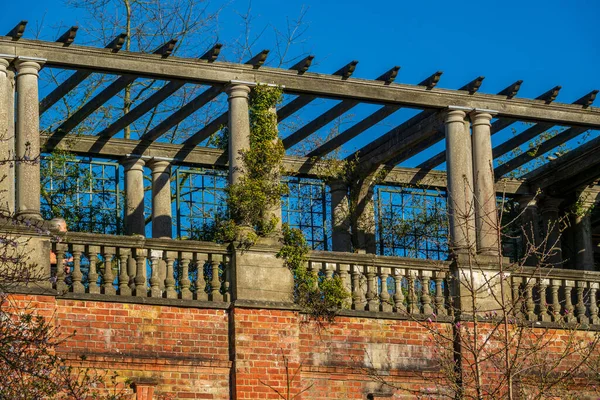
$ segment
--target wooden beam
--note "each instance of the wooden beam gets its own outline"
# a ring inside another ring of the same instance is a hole
[[[344,80],[337,76],[307,72],[301,75],[294,71],[264,67],[257,70],[248,65],[228,63],[208,63],[203,60],[175,58],[161,59],[159,55],[137,53],[133,54],[112,53],[108,50],[75,45],[64,47],[59,43],[23,39],[14,42],[11,38],[0,37],[0,53],[18,56],[30,56],[34,54],[38,57],[46,59],[45,66],[72,69],[86,69],[104,73],[121,74],[134,74],[140,77],[161,80],[183,80],[190,83],[209,84],[226,84],[233,80],[270,83],[284,87],[287,94],[308,95],[344,100],[352,100],[383,105],[396,105],[424,109],[444,109],[451,106],[497,110],[499,118],[506,117],[524,121],[547,122],[568,126],[578,125],[596,129],[600,128],[600,110],[592,107],[584,110],[580,105],[548,104],[540,101],[518,98],[507,100],[505,96],[482,94],[472,96],[462,91],[438,89],[427,90],[421,86],[399,84],[386,86],[377,81],[351,78]]]
[[[26,20],[22,20],[12,29],[8,32],[6,36],[11,37],[13,41],[14,40],[19,40],[23,35],[25,31],[28,21]]]
[[[283,144],[285,149],[288,149],[298,143],[335,119],[359,104],[359,102],[350,100],[346,100],[339,103],[327,111],[306,124],[299,129],[283,139]]]
[[[306,155],[306,157],[322,157],[335,150],[361,133],[373,126],[400,109],[400,106],[384,106],[359,122],[339,134]]]
[[[433,74],[418,84],[418,86],[425,86],[427,90],[431,90],[432,89],[436,86],[440,79],[442,74],[443,74],[443,71],[438,71]]]
[[[161,45],[156,49],[153,52],[153,54],[157,54],[161,56],[162,58],[166,58],[170,56],[172,53],[178,41],[177,39],[172,39],[167,42]]]
[[[49,94],[45,98],[40,101],[39,108],[39,114],[42,115],[57,102],[93,73],[90,71],[77,71],[58,86]],[[121,48],[127,36],[126,34],[120,34],[107,45],[106,48],[110,49],[114,52],[118,52]]]
[[[315,56],[313,55],[308,55],[290,68],[290,70],[294,70],[298,71],[298,74],[304,74],[310,67]]]
[[[354,60],[349,63],[340,69],[333,73],[333,75],[341,76],[343,80],[345,80],[351,77],[355,70],[358,63],[358,61]]]
[[[278,123],[286,119],[293,114],[311,102],[316,99],[316,96],[301,95],[296,98],[288,103],[277,111]]]
[[[62,43],[63,43],[64,46],[69,46],[74,42],[78,30],[78,26],[72,26],[55,41]]]
[[[506,98],[511,99],[515,97],[520,89],[523,82],[523,80],[518,80],[504,89],[498,93],[498,95],[502,95],[508,97]]]
[[[189,102],[168,117],[149,131],[143,134],[139,139],[143,141],[154,141],[173,127],[178,124],[190,115],[218,96],[222,92],[223,88],[222,86],[213,86],[205,90]]]
[[[110,138],[84,135],[70,135],[57,142],[47,135],[41,134],[41,147],[45,153],[57,149],[65,149],[81,156],[90,156],[103,159],[117,160],[132,154],[148,157],[157,157],[174,158],[173,163],[177,165],[184,165],[222,169],[227,168],[227,151],[211,148],[207,148],[195,146],[184,153],[180,150],[187,146],[160,142],[144,143],[138,140]],[[424,172],[417,169],[407,168],[392,168],[381,184],[400,185],[426,185],[430,187],[443,189],[446,184],[446,174],[442,171],[432,171]],[[284,156],[284,163],[289,174],[298,174],[302,176],[323,179],[323,173],[328,174],[327,163],[321,163],[304,157]],[[508,194],[519,193],[528,193],[528,186],[521,180],[510,180],[498,186],[497,190]],[[184,154],[180,159],[176,156]]]
[[[393,68],[386,72],[382,75],[375,80],[379,81],[383,81],[386,85],[392,84],[395,79],[397,76],[400,69],[400,66],[394,66]]]
[[[200,59],[205,60],[210,63],[211,63],[217,60],[220,53],[223,45],[220,43],[216,43],[216,44],[200,57]]]
[[[115,135],[120,131],[126,128],[153,108],[157,106],[168,97],[184,85],[184,82],[180,81],[169,82],[160,89],[150,96],[137,106],[121,117],[106,128],[97,135],[103,137],[111,137]]]
[[[525,175],[523,178],[527,180],[532,190],[541,189],[554,196],[567,194],[585,185],[595,182],[600,176],[600,159],[597,155],[600,151],[600,136],[596,138],[556,159]]]
[[[265,62],[269,53],[269,50],[265,49],[253,57],[244,64],[247,64],[252,65],[254,69],[257,69],[261,67]]]
[[[54,133],[56,135],[62,136],[70,132],[86,118],[109,100],[116,95],[128,85],[136,79],[136,76],[128,75],[120,77],[95,96],[80,108],[56,129]]]
[[[592,105],[595,100],[599,90],[594,90],[577,100],[572,104],[576,104],[581,105],[584,107],[582,108],[587,108]]]
[[[557,97],[561,89],[561,86],[556,86],[553,88],[541,95],[536,98],[538,100],[542,100],[547,104],[549,104],[553,102]]]
[[[485,78],[484,76],[479,76],[472,81],[468,83],[457,90],[461,90],[466,91],[471,95],[475,94],[479,89],[480,88],[482,83]]]
[[[196,146],[209,137],[221,129],[228,124],[228,112],[222,114],[209,123],[187,139],[183,144],[186,146]]]
[[[536,158],[561,145],[588,130],[587,128],[575,127],[571,127],[549,139],[543,142],[535,148],[529,149],[516,157],[499,166],[494,169],[494,173],[497,179],[516,169]]]

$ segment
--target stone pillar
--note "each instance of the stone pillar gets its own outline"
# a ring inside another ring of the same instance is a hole
[[[15,62],[17,72],[16,81],[17,101],[16,140],[16,157],[18,161],[16,165],[16,214],[23,218],[41,220],[40,207],[41,188],[40,179],[40,161],[39,110],[38,81],[38,73],[43,64],[38,60],[34,61],[22,58],[18,58]]]
[[[471,142],[465,110],[450,109],[447,113],[445,123],[447,174],[448,205],[450,232],[450,248],[455,252],[465,252],[470,248],[476,249],[475,220],[473,198],[473,176]]]
[[[523,196],[518,199],[521,212],[523,235],[523,243],[525,247],[525,252],[529,254],[526,261],[526,265],[537,266],[538,259],[535,253],[540,244],[539,219],[538,204],[537,197],[532,195],[526,195],[528,196]]]
[[[144,200],[144,184],[143,180],[144,170],[144,162],[141,158],[135,157],[128,157],[123,163],[125,174],[126,207],[125,220],[125,234],[130,235],[136,234],[145,235]]]
[[[170,181],[171,175],[171,166],[169,161],[153,159],[148,164],[152,171],[152,238],[172,238],[172,212],[171,185]]]
[[[576,213],[572,218],[574,239],[573,241],[575,261],[574,265],[576,269],[594,271],[594,248],[592,234],[591,211],[594,207],[596,194],[592,194],[585,191],[579,195],[579,202],[580,204]]]
[[[11,161],[14,156],[14,84],[13,86],[14,73],[8,69],[10,61],[0,58],[0,162],[0,211],[4,214],[12,214],[14,211],[14,169]]]
[[[474,189],[477,245],[478,253],[497,256],[499,254],[498,231],[499,227],[493,166],[493,159],[491,139],[491,125],[492,113],[475,111],[470,114],[472,125],[472,134],[473,182]]]
[[[348,185],[342,181],[335,181],[330,183],[332,222],[332,251],[351,252],[352,250],[352,242],[350,228],[350,213],[349,206]]]
[[[270,225],[271,221],[275,218],[277,222],[273,227],[273,231],[268,236],[272,239],[278,241],[281,234],[282,227],[282,223],[281,202],[279,198],[275,204],[271,204],[267,206],[263,214],[263,220],[266,226]],[[273,107],[269,110],[274,126],[277,131],[277,112],[275,107]],[[279,166],[277,166],[275,171],[271,171],[274,179],[281,181],[281,177],[280,173]],[[276,146],[280,142],[278,137],[276,137],[273,142]]]
[[[250,87],[243,84],[232,84],[227,87],[226,92],[228,94],[229,110],[228,114],[229,118],[228,126],[229,128],[229,180],[230,184],[234,184],[238,182],[243,174],[243,166],[240,151],[250,148],[250,134],[249,113],[248,98],[250,91]]]
[[[355,186],[355,192],[351,194],[355,205],[352,215],[352,234],[354,250],[360,253],[365,253],[376,254],[375,222],[374,201],[373,202],[374,191],[373,176],[370,176]]]
[[[561,234],[560,217],[559,213],[560,209],[559,207],[563,200],[558,198],[549,197],[545,197],[542,204],[542,211],[541,211],[546,237],[541,239],[546,241],[546,246],[542,251],[546,253],[547,262],[553,266],[560,267],[563,261],[562,255]]]

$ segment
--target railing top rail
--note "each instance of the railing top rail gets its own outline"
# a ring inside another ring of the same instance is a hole
[[[108,246],[112,247],[149,248],[156,250],[194,252],[203,252],[217,254],[229,254],[228,246],[209,242],[187,240],[157,239],[145,238],[141,235],[123,236],[75,232],[67,232],[62,238],[63,243],[82,245]]]
[[[449,261],[421,259],[403,257],[389,256],[384,256],[372,254],[365,254],[338,252],[313,251],[309,255],[309,260],[317,262],[323,262],[349,264],[355,264],[385,267],[407,268],[429,270],[448,270],[450,265]]]
[[[571,270],[556,268],[521,267],[517,270],[511,272],[514,276],[538,278],[557,279],[587,281],[600,282],[600,272],[593,271]]]

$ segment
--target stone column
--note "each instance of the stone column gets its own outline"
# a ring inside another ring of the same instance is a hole
[[[465,111],[457,109],[450,109],[447,113],[445,124],[447,172],[448,205],[450,232],[450,248],[455,252],[465,252],[470,248],[476,249],[475,220],[473,198],[473,175],[471,141]]]
[[[17,73],[16,79],[17,105],[16,135],[15,139],[16,145],[16,157],[18,161],[16,165],[16,214],[21,217],[41,220],[40,207],[41,186],[40,181],[40,165],[39,160],[40,154],[39,117],[38,73],[42,66],[40,60],[33,61],[25,58],[20,58],[15,61]]]
[[[497,256],[499,252],[498,239],[498,231],[499,227],[496,200],[495,182],[493,168],[493,159],[491,139],[491,125],[492,113],[477,111],[470,113],[472,129],[473,183],[474,187],[477,247],[479,253]]]
[[[152,171],[152,238],[172,238],[172,210],[171,206],[172,202],[171,195],[171,185],[170,181],[171,175],[171,166],[169,161],[153,159],[148,164]]]
[[[144,200],[144,184],[143,180],[144,170],[144,162],[141,158],[135,157],[129,157],[122,162],[125,172],[126,211],[125,216],[125,234],[130,235],[136,234],[145,235]]]
[[[14,156],[14,86],[12,81],[14,78],[14,73],[8,69],[9,64],[8,60],[0,58],[0,212],[10,214],[14,213],[14,169],[11,160]]]
[[[351,194],[353,200],[355,205],[352,215],[352,233],[354,248],[355,251],[365,253],[376,254],[375,222],[374,201],[373,202],[374,191],[373,176],[369,176],[355,187],[355,192]]]
[[[540,244],[539,219],[538,202],[536,196],[530,195],[523,196],[518,199],[520,208],[522,214],[523,242],[525,246],[525,251],[530,254],[526,261],[527,265],[537,266],[538,259],[535,252]]]
[[[274,204],[268,205],[265,210],[262,217],[264,222],[267,227],[275,217],[277,223],[273,226],[273,230],[268,236],[273,240],[278,242],[281,234],[282,228],[282,222],[281,201],[279,200]],[[278,129],[277,124],[277,112],[275,107],[272,107],[269,111],[271,115],[272,120],[276,130]],[[272,172],[272,177],[276,180],[281,181],[281,178],[279,166],[276,166],[275,170],[270,172]],[[275,146],[279,141],[278,137],[273,140]]]
[[[240,151],[250,148],[250,132],[249,115],[248,98],[250,91],[250,87],[243,84],[232,84],[227,87],[226,92],[228,94],[229,110],[228,114],[229,120],[228,124],[229,130],[229,180],[230,184],[234,184],[238,182],[243,174]]]
[[[594,248],[592,236],[591,209],[594,207],[596,194],[592,194],[584,191],[579,196],[580,206],[572,219],[573,223],[574,237],[573,246],[574,244],[575,268],[579,270],[583,270],[594,271]]]
[[[348,185],[342,181],[335,181],[330,183],[332,222],[332,251],[351,252],[352,250],[352,244],[350,228],[350,213],[349,206]]]
[[[563,261],[562,256],[561,234],[560,217],[559,213],[560,209],[559,207],[563,200],[558,198],[550,197],[545,197],[542,204],[542,211],[541,211],[546,237],[541,239],[546,241],[545,249],[541,249],[546,253],[547,257],[548,263],[557,267],[561,266]]]

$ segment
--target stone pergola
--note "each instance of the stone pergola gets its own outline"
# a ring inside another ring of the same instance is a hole
[[[221,45],[216,45],[198,59],[182,59],[170,55],[175,42],[168,42],[151,54],[121,52],[124,35],[118,36],[103,49],[74,45],[76,29],[71,29],[54,43],[22,38],[25,26],[22,22],[6,36],[0,37],[1,131],[7,132],[2,149],[4,157],[14,152],[17,159],[35,159],[41,152],[64,148],[79,155],[120,160],[126,171],[126,234],[145,234],[143,207],[143,166],[149,166],[152,172],[152,235],[156,238],[171,238],[171,196],[168,186],[171,164],[229,168],[231,182],[239,178],[239,151],[249,146],[248,95],[255,84],[276,85],[295,97],[276,111],[280,122],[319,98],[340,100],[338,104],[306,123],[283,139],[286,150],[307,139],[325,125],[362,103],[375,104],[381,108],[301,157],[287,156],[286,164],[292,172],[314,178],[320,159],[402,108],[419,109],[419,113],[366,144],[347,159],[358,158],[359,186],[348,188],[335,182],[331,185],[334,214],[348,200],[349,190],[358,193],[360,214],[334,228],[333,251],[373,250],[373,230],[364,232],[356,221],[373,218],[371,176],[384,168],[386,184],[407,185],[419,183],[448,190],[451,221],[451,246],[456,250],[464,248],[474,237],[478,253],[491,254],[497,252],[495,199],[498,194],[514,195],[521,201],[528,219],[538,221],[540,213],[548,227],[555,229],[561,203],[583,197],[591,204],[596,201],[596,183],[600,175],[599,139],[590,140],[561,157],[529,173],[521,179],[500,179],[505,175],[536,157],[526,152],[494,168],[494,160],[555,126],[569,127],[539,145],[539,154],[552,150],[586,131],[600,128],[600,111],[591,106],[598,91],[594,90],[570,104],[554,102],[561,87],[555,87],[534,99],[519,98],[520,80],[495,95],[478,92],[484,77],[479,77],[456,91],[436,88],[442,73],[438,72],[416,85],[394,83],[400,67],[394,67],[373,81],[351,77],[358,63],[354,61],[330,75],[311,73],[309,69],[314,56],[307,57],[288,70],[263,66],[268,52],[261,53],[243,65],[217,61]],[[132,82],[143,77],[164,82],[164,86],[96,135],[81,135],[74,140],[73,130],[89,116]],[[2,165],[2,173],[10,177],[2,182],[5,193],[16,193],[3,201],[4,207],[21,217],[40,219],[40,163],[18,162],[14,170],[9,162]],[[115,76],[114,81],[97,93],[51,132],[39,126],[39,118],[93,73]],[[208,85],[207,89],[135,140],[117,138],[118,133],[166,99],[186,83]],[[217,97],[222,92],[228,93],[229,109],[180,143],[163,143],[158,139],[170,129]],[[593,242],[591,233],[598,229],[587,214],[574,224],[576,269],[594,269],[593,253],[598,244]],[[43,98],[39,99],[38,72],[43,68],[74,70],[72,74]],[[447,150],[432,156],[415,168],[398,168],[398,164],[444,140]],[[230,127],[229,153],[199,145],[226,124]],[[530,122],[532,126],[493,148],[491,136],[520,121]],[[446,172],[433,169],[446,161]],[[355,249],[351,248],[350,234],[354,236]],[[555,256],[557,265],[562,261],[558,251]]]

